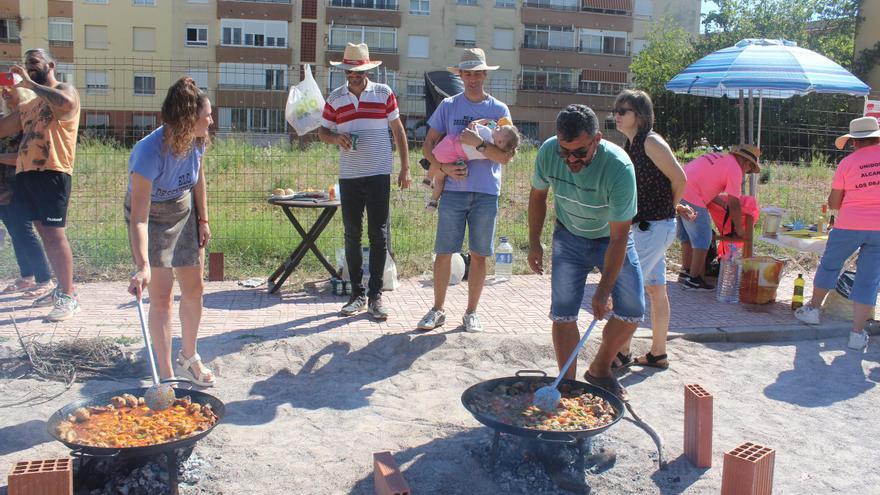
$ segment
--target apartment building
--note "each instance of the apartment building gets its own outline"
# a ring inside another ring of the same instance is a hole
[[[603,118],[609,113],[614,95],[630,81],[629,66],[654,21],[665,16],[696,35],[699,27],[700,0],[402,0],[165,0],[0,0],[0,59],[7,64],[20,60],[24,49],[47,45],[59,59],[59,77],[78,86],[83,99],[83,129],[136,137],[156,125],[165,89],[180,76],[188,73],[213,99],[218,132],[245,132],[284,136],[288,131],[283,116],[288,87],[302,79],[302,64],[311,64],[316,80],[326,93],[345,82],[343,73],[329,67],[329,60],[340,60],[346,42],[367,42],[372,57],[384,63],[370,73],[371,79],[389,84],[396,91],[407,127],[414,137],[424,133],[424,72],[442,69],[457,62],[461,48],[475,46],[485,48],[489,62],[502,68],[489,74],[488,91],[509,105],[515,120],[526,135],[538,141],[554,133],[553,124],[557,110],[569,103],[584,103],[594,107]]]
[[[872,49],[880,40],[880,2],[873,0],[865,0],[861,2],[860,11],[861,20],[857,26],[855,41],[855,55],[858,56],[864,49]],[[871,69],[865,82],[871,87],[871,92],[869,98],[875,100],[880,100],[880,62]]]

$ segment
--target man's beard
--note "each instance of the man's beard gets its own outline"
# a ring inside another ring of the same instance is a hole
[[[48,81],[49,70],[43,71],[38,70],[34,70],[29,73],[32,81],[41,85],[45,85]]]

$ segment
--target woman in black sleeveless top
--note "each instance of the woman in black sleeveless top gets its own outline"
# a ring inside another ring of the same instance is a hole
[[[638,207],[637,213],[633,220],[632,233],[644,277],[646,293],[650,301],[653,338],[650,352],[633,360],[630,350],[631,340],[626,342],[619,351],[614,365],[621,367],[630,364],[667,368],[669,363],[666,351],[666,340],[670,316],[669,302],[666,290],[666,251],[674,239],[676,213],[692,216],[693,212],[689,207],[678,204],[686,185],[686,175],[665,140],[651,129],[654,121],[653,106],[648,93],[636,90],[625,90],[616,97],[614,115],[617,129],[627,137],[625,148],[634,165],[636,178]]]

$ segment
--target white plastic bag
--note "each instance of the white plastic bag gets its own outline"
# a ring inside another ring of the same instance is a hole
[[[383,275],[383,290],[388,291],[392,291],[399,288],[400,284],[395,261],[392,257],[390,251],[386,255],[386,260]],[[350,276],[348,269],[343,248],[337,248],[336,253],[336,261],[339,266],[338,270],[342,279],[346,281],[350,281]],[[364,246],[364,268],[367,268],[367,261],[369,257],[369,248]],[[363,283],[366,285],[369,279],[369,273],[366,269],[363,273]]]
[[[295,86],[291,86],[286,105],[285,117],[296,133],[301,136],[319,127],[325,102],[319,87],[313,77],[308,63],[304,68],[304,79]]]

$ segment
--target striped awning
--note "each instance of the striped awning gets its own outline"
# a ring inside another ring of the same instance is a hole
[[[600,10],[607,10],[624,11],[628,12],[632,11],[632,0],[582,0],[582,8]]]
[[[719,97],[737,97],[740,90],[762,90],[763,98],[788,98],[795,95],[805,95],[811,93],[828,93],[861,96],[867,95],[871,88],[835,62],[815,52],[799,47],[795,43],[784,40],[756,39],[744,39],[734,46],[713,52],[690,65],[666,84],[666,89],[677,93]]]
[[[594,69],[582,69],[580,80],[585,81],[607,82],[612,83],[627,83],[627,73],[619,71],[610,71]]]

